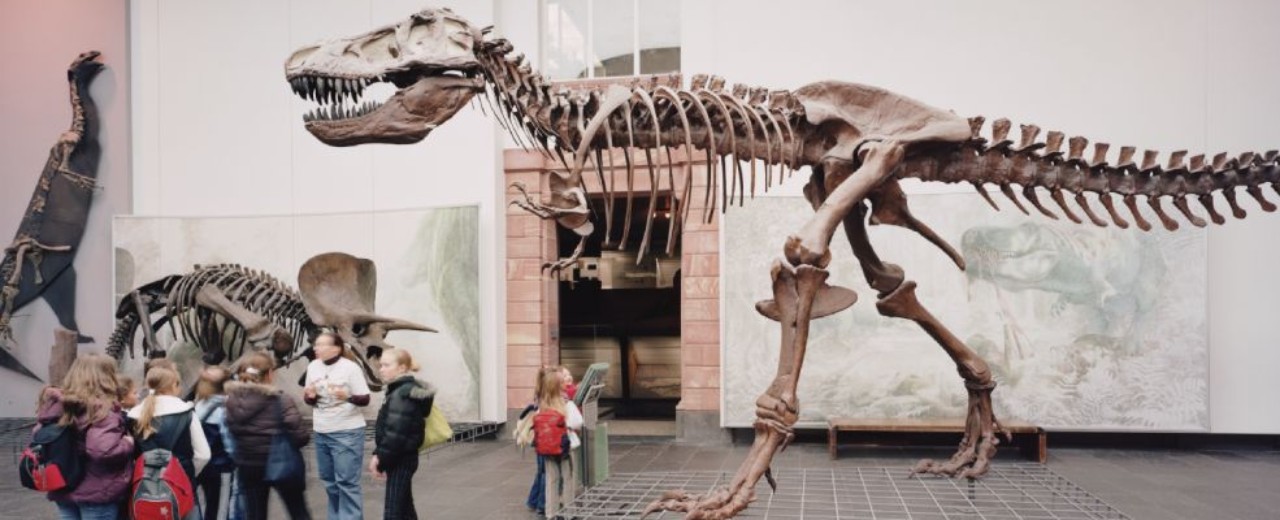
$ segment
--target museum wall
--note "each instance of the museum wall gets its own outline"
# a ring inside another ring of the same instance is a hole
[[[298,47],[329,38],[353,36],[403,19],[425,6],[421,1],[235,1],[215,2],[134,0],[130,14],[133,59],[134,213],[149,216],[289,215],[338,212],[360,212],[478,204],[480,272],[482,419],[505,419],[505,361],[504,300],[504,201],[497,128],[476,109],[466,108],[419,144],[399,146],[375,145],[335,149],[321,143],[303,129],[302,114],[314,104],[293,95],[283,75],[284,60]],[[494,23],[494,1],[449,2],[449,7],[479,26]]]
[[[99,138],[103,151],[97,177],[99,188],[93,199],[87,227],[73,265],[78,275],[77,319],[83,334],[94,337],[97,343],[81,345],[80,352],[101,351],[112,328],[110,216],[128,210],[130,201],[129,168],[129,59],[127,43],[127,2],[123,0],[43,0],[39,2],[20,0],[0,0],[0,46],[7,50],[0,54],[0,70],[5,80],[0,83],[0,234],[5,248],[16,232],[51,148],[61,133],[69,128],[72,113],[68,100],[67,67],[80,53],[92,49],[101,51],[105,68],[95,79],[89,92],[99,108],[103,123]],[[13,354],[33,372],[47,379],[50,347],[57,321],[44,300],[37,300],[15,313],[13,324],[18,345]],[[33,415],[34,400],[41,383],[0,368],[0,417],[25,417]]]
[[[968,116],[1002,117],[1113,144],[1170,151],[1188,148],[1193,153],[1277,149],[1280,131],[1273,123],[1280,114],[1273,87],[1280,78],[1272,20],[1280,16],[1280,4],[1252,1],[1211,2],[1204,0],[1113,2],[918,2],[710,0],[683,4],[683,72],[713,72],[735,82],[789,89],[819,79],[841,79],[880,86]],[[1226,433],[1280,433],[1280,384],[1273,375],[1280,362],[1280,331],[1270,323],[1280,284],[1269,268],[1280,261],[1280,246],[1271,238],[1280,233],[1280,215],[1263,213],[1251,199],[1242,202],[1250,218],[1208,230],[1207,250],[1210,431]],[[798,177],[772,194],[797,195],[805,180]],[[951,191],[947,187],[908,185],[910,192]],[[876,230],[886,234],[906,233],[900,230]]]

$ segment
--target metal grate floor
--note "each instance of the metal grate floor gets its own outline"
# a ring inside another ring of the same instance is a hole
[[[975,481],[934,477],[908,479],[906,467],[882,467],[827,469],[795,469],[774,471],[780,489],[773,494],[763,479],[756,487],[757,500],[737,518],[786,519],[1026,520],[1128,520],[1128,517],[1042,465],[1033,463],[995,464],[984,479]],[[638,518],[647,505],[667,490],[680,489],[693,493],[701,493],[728,482],[733,474],[719,472],[619,473],[584,493],[563,512],[565,518]],[[665,512],[648,517],[656,519],[684,518],[684,513]]]

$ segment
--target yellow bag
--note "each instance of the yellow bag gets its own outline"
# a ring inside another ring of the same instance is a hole
[[[426,421],[424,432],[424,439],[422,444],[419,448],[420,452],[437,445],[447,442],[453,437],[454,433],[447,420],[440,409],[433,404],[432,408]]]

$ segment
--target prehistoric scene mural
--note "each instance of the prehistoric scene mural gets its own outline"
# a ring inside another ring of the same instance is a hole
[[[950,243],[957,244],[968,265],[963,273],[929,245],[887,226],[871,227],[872,239],[921,281],[919,296],[939,318],[954,325],[954,332],[990,363],[1001,391],[993,397],[997,415],[1047,427],[1076,429],[1195,430],[1208,428],[1205,232],[1197,231],[1143,233],[1026,217],[1013,212],[994,212],[983,200],[970,194],[915,195],[916,213]],[[827,416],[953,418],[962,416],[968,396],[954,384],[955,368],[930,338],[908,322],[881,317],[872,305],[854,305],[848,314],[812,323],[807,365],[799,387],[801,422],[824,422]],[[767,197],[724,215],[725,242],[722,289],[724,296],[724,415],[729,426],[751,426],[755,400],[776,368],[778,331],[751,309],[756,301],[768,297],[768,288],[754,282],[781,250],[776,244],[752,238],[777,235],[803,224],[807,203],[799,197]],[[855,288],[865,285],[857,261],[849,256],[834,256],[831,283]],[[844,237],[835,238],[836,248],[846,247]]]
[[[294,292],[302,284],[301,300],[307,302],[309,293],[334,289],[334,283],[302,283],[300,269],[320,257],[333,256],[364,268],[362,283],[375,282],[377,290],[366,290],[379,316],[393,317],[385,343],[409,350],[423,367],[418,375],[440,387],[438,403],[453,422],[480,419],[478,244],[476,240],[478,216],[475,206],[335,215],[204,218],[117,218],[114,224],[116,301],[140,286],[171,276],[191,273],[196,265],[238,264],[252,276],[276,280],[285,292]],[[156,340],[181,367],[186,381],[191,381],[202,360],[202,350],[172,327],[160,327]],[[123,368],[140,374],[144,357],[141,349],[124,348],[119,354]],[[306,366],[304,360],[295,362],[286,369],[279,385],[291,392],[301,392],[293,384]],[[420,331],[423,325],[438,332]],[[334,307],[322,312],[343,312]],[[129,344],[141,344],[141,336]],[[232,349],[228,359],[240,353]]]

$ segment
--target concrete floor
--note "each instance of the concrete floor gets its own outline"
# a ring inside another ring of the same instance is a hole
[[[1048,467],[1136,520],[1280,519],[1280,451],[1165,451],[1084,449],[1052,449]],[[415,482],[415,497],[422,518],[455,519],[536,519],[522,504],[534,473],[532,451],[521,455],[509,441],[488,440],[456,445],[430,455],[424,462]],[[735,471],[748,446],[698,446],[677,444],[667,439],[628,439],[611,444],[611,469],[615,472],[666,471]],[[842,448],[840,460],[830,461],[824,444],[795,444],[774,461],[777,468],[848,468],[860,466],[902,466],[904,471],[920,457],[947,457],[948,450],[916,448]],[[57,518],[53,508],[42,496],[19,487],[15,474],[16,455],[4,452],[0,472],[0,519],[28,519]],[[365,517],[381,518],[384,484],[365,476]],[[324,518],[324,490],[313,477],[307,495],[314,517]],[[999,460],[1018,461],[1012,450],[1005,450]],[[274,502],[272,518],[285,518],[278,503]]]

